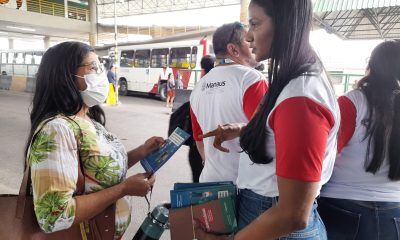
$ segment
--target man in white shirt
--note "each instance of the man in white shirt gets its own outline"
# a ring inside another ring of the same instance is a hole
[[[201,139],[201,135],[217,128],[219,125],[236,122],[247,123],[252,116],[262,98],[267,90],[267,82],[262,74],[253,68],[258,65],[250,52],[249,43],[245,41],[246,30],[242,24],[238,22],[228,24],[224,24],[215,31],[213,38],[213,46],[216,57],[217,66],[201,79],[200,83],[195,86],[190,98],[192,126],[194,139],[204,162],[204,168],[200,177],[200,182],[219,181],[231,181],[236,182],[239,158],[241,150],[238,138],[233,140],[224,142],[223,146],[230,150],[229,154],[218,150],[213,147],[213,138]]]

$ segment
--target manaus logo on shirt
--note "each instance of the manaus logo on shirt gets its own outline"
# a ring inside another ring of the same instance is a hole
[[[202,85],[202,91],[205,91],[207,89],[211,89],[219,87],[221,87],[225,86],[226,82],[227,81],[220,81],[222,82],[218,82],[204,83]]]

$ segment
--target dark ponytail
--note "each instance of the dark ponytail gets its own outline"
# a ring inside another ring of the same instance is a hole
[[[240,144],[243,149],[250,157],[253,162],[266,164],[272,162],[272,157],[266,153],[266,122],[269,115],[274,107],[277,100],[284,87],[293,79],[307,72],[320,72],[321,67],[319,66],[315,69],[314,64],[319,62],[317,57],[309,43],[309,36],[312,24],[312,4],[310,0],[251,0],[252,3],[264,8],[266,14],[273,19],[275,32],[272,44],[271,55],[268,74],[269,76],[269,90],[266,96],[264,97],[262,106],[243,131],[240,137]]]
[[[396,92],[394,100],[394,109],[399,111],[394,112],[392,131],[391,132],[389,144],[389,163],[390,165],[388,178],[392,180],[400,180],[400,146],[399,148],[400,140],[400,93]]]
[[[367,118],[363,120],[366,127],[366,134],[364,138],[368,143],[365,166],[367,172],[376,173],[380,168],[386,157],[389,161],[389,172],[388,177],[392,180],[400,180],[400,150],[399,146],[400,142],[400,95],[399,97],[400,88],[399,84],[400,76],[400,42],[391,40],[381,43],[373,50],[368,65],[369,74],[358,82],[358,88],[366,95],[369,110]],[[372,152],[372,159],[370,157]]]

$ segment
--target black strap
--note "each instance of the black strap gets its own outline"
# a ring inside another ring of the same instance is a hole
[[[153,186],[151,186],[150,191],[149,199],[146,194],[145,196],[145,199],[147,203],[148,207],[148,214],[151,214],[150,210],[151,208],[151,201]]]

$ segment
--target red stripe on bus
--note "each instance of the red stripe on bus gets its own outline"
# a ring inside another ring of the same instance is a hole
[[[150,89],[150,93],[152,93],[157,94],[158,92],[158,84],[154,84],[151,90]]]
[[[181,71],[181,77],[183,85],[183,89],[187,89],[188,87],[188,85],[192,71],[188,70],[189,71]]]

